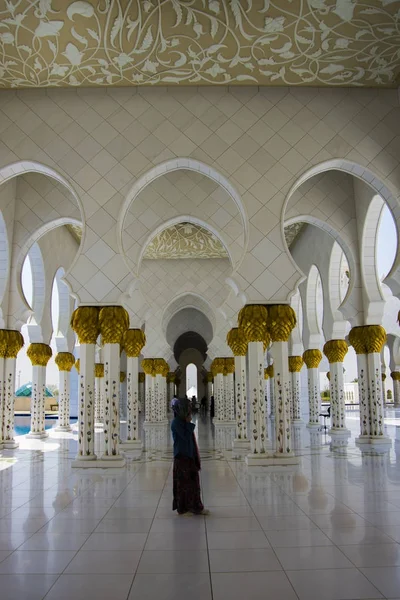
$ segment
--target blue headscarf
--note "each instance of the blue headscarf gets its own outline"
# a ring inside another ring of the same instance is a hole
[[[184,421],[190,415],[191,411],[191,406],[190,401],[186,398],[182,398],[178,399],[174,399],[172,403],[172,408],[175,416],[180,418]]]

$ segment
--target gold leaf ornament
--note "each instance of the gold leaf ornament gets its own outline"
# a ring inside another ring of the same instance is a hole
[[[391,372],[391,378],[395,381],[400,381],[400,371],[395,371]]]
[[[289,364],[289,371],[292,373],[301,371],[303,364],[303,360],[302,356],[289,356],[288,360]]]
[[[0,356],[1,358],[5,358],[6,356],[8,340],[8,330],[4,329],[0,329]]]
[[[126,372],[122,371],[120,371],[120,383],[124,383],[126,379]]]
[[[155,369],[154,360],[154,359],[149,358],[151,359],[143,359],[142,362],[142,367],[145,374],[148,375],[155,377],[156,373]]]
[[[274,378],[274,368],[273,364],[272,364],[268,366],[266,370],[269,378]]]
[[[285,342],[289,340],[290,334],[296,325],[297,322],[295,312],[291,306],[282,304],[272,305],[268,306],[268,319],[267,324],[270,335],[273,342]]]
[[[107,306],[101,308],[99,314],[99,326],[103,344],[120,344],[125,332],[129,327],[129,316],[126,310],[121,306]]]
[[[227,343],[230,348],[235,356],[246,356],[248,343],[245,335],[243,331],[239,328],[232,328],[227,335]]]
[[[24,345],[24,339],[22,335],[19,331],[15,330],[8,330],[8,338],[7,347],[6,351],[5,358],[12,358],[16,359],[19,352]]]
[[[266,380],[270,379],[269,378],[268,368],[264,368],[264,379]]]
[[[352,328],[349,334],[349,339],[350,343],[354,348],[357,354],[361,354],[380,353],[386,341],[386,330],[380,325],[366,325]]]
[[[235,371],[235,365],[234,358],[228,357],[224,359],[225,363],[224,368],[224,375],[231,374],[233,374]]]
[[[317,368],[318,368],[320,363],[322,360],[323,356],[320,350],[318,349],[308,349],[310,350],[306,350],[303,354],[303,359],[308,369]]]
[[[55,362],[58,367],[60,372],[61,371],[70,372],[75,363],[75,357],[72,353],[68,352],[60,352],[56,355],[55,360]]]
[[[52,350],[50,346],[46,344],[42,343],[31,343],[27,350],[27,355],[30,359],[33,366],[39,366],[46,367],[52,355]]]
[[[217,374],[224,374],[225,365],[225,361],[224,358],[216,357],[212,362],[210,368],[211,372],[214,378]]]
[[[239,311],[238,320],[239,328],[248,342],[261,342],[268,345],[270,342],[270,335],[267,328],[267,320],[268,316],[267,309],[264,305],[246,305]]]
[[[104,376],[104,363],[95,363],[95,377],[98,378],[103,378]]]
[[[76,359],[75,364],[76,365],[74,365],[79,375],[80,371],[80,359]]]
[[[128,357],[139,357],[140,354],[146,342],[146,337],[144,333],[141,329],[128,329],[123,333],[122,344],[124,349]]]
[[[76,333],[80,344],[95,344],[100,333],[99,316],[100,309],[96,306],[83,306],[76,308],[72,314],[70,323],[71,327]]]
[[[348,351],[348,345],[346,341],[338,339],[340,340],[331,340],[325,343],[323,350],[324,353],[328,359],[330,364],[339,362],[343,362],[344,359]]]

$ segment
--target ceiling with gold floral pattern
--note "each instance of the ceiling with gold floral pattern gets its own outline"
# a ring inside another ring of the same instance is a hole
[[[3,0],[0,4],[0,88],[76,86],[185,85],[208,85],[212,84],[249,85],[387,86],[395,86],[400,72],[400,0],[88,0]]]
[[[228,255],[226,250],[218,238],[211,232],[196,224],[183,222],[163,230],[154,237],[146,248],[144,255],[144,259],[192,259],[227,258]]]

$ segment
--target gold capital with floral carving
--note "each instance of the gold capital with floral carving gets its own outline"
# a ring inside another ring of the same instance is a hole
[[[140,354],[146,342],[146,337],[144,333],[141,329],[128,329],[123,333],[122,343],[127,356],[130,357],[139,357]]]
[[[15,330],[8,330],[7,332],[8,336],[6,353],[5,354],[5,358],[12,358],[16,359],[19,352],[24,345],[24,339],[22,335],[19,331]]]
[[[365,325],[365,341],[366,349],[368,354],[375,353],[380,353],[385,345],[387,337],[385,329],[380,325]]]
[[[72,353],[68,352],[60,352],[56,355],[55,360],[55,362],[58,367],[60,372],[61,371],[70,372],[75,363],[75,357]]]
[[[4,329],[0,329],[0,358],[5,358],[5,356],[7,351],[8,337],[8,330]]]
[[[104,376],[104,364],[102,363],[95,363],[95,377],[98,378],[103,378]]]
[[[288,360],[289,364],[289,370],[291,373],[296,372],[300,372],[302,368],[303,364],[303,360],[302,356],[289,356]]]
[[[349,343],[354,349],[357,355],[366,354],[367,352],[366,348],[365,333],[365,328],[362,326],[358,326],[352,328],[349,333]]]
[[[76,365],[74,365],[79,375],[80,371],[80,359],[76,359],[75,364]]]
[[[121,344],[124,333],[129,327],[129,316],[127,311],[121,306],[105,306],[100,309],[99,316],[99,326],[103,344]]]
[[[224,358],[216,357],[212,362],[210,368],[211,372],[214,378],[217,374],[224,374],[225,366],[225,362]]]
[[[266,380],[270,379],[269,378],[268,368],[264,368],[264,379]]]
[[[268,306],[268,314],[267,327],[273,342],[285,342],[289,340],[290,333],[296,325],[297,321],[295,312],[291,306],[283,304],[276,305],[272,305]]]
[[[165,370],[166,361],[162,358],[155,358],[154,361],[154,370],[156,375],[160,375],[164,376]]]
[[[155,377],[156,373],[155,370],[154,359],[150,358],[148,359],[143,359],[142,362],[142,367],[145,374],[148,375]]]
[[[126,379],[126,372],[122,371],[120,371],[120,383],[124,383]]]
[[[168,372],[167,377],[167,383],[175,383],[176,375],[174,372]]]
[[[143,372],[139,372],[138,377],[139,384],[140,383],[144,383],[145,381],[145,373]]]
[[[245,335],[243,331],[239,328],[232,328],[228,333],[226,338],[228,346],[230,347],[232,351],[235,356],[246,356],[248,343]]]
[[[345,340],[337,339],[326,342],[324,346],[323,351],[327,358],[330,364],[339,362],[343,362],[344,359],[348,351],[348,345]]]
[[[318,349],[308,349],[310,350],[306,350],[303,354],[303,359],[308,369],[317,368],[318,368],[323,356],[320,350]]]
[[[240,331],[243,332],[245,339],[249,342],[261,342],[267,346],[270,342],[270,335],[267,328],[267,320],[268,316],[267,309],[264,305],[245,305],[240,311],[238,317],[238,322]]]
[[[80,344],[95,344],[100,332],[99,323],[99,307],[95,306],[81,306],[73,311],[70,324],[72,329],[77,335]]]
[[[207,372],[207,377],[206,375],[207,381],[208,383],[212,383],[213,381],[213,375],[211,371]]]
[[[269,377],[270,378],[274,378],[274,368],[273,364],[272,364],[267,367],[267,373]]]
[[[225,357],[224,375],[233,374],[235,371],[235,363],[234,358],[228,357],[226,359]]]
[[[39,366],[46,367],[52,355],[52,350],[50,346],[46,344],[42,343],[31,343],[27,350],[27,355],[30,359],[33,366]]]
[[[400,371],[395,371],[391,372],[391,378],[395,381],[400,381]]]

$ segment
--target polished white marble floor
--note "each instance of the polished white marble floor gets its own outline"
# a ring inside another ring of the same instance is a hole
[[[303,425],[294,431],[297,452],[302,456],[299,468],[247,470],[243,460],[237,460],[226,450],[234,433],[227,429],[214,430],[207,419],[199,418],[198,428],[199,445],[203,457],[202,486],[205,503],[212,513],[209,517],[180,518],[171,512],[171,446],[167,427],[146,431],[146,451],[140,460],[128,460],[128,466],[120,470],[73,470],[70,465],[76,453],[77,435],[52,433],[45,442],[22,439],[19,451],[0,451],[0,600],[84,600],[88,598],[114,600],[266,600],[336,600],[400,598],[400,439],[387,455],[363,457],[353,442],[358,430],[357,414],[347,414],[352,436],[347,447],[331,448],[329,435],[310,434]],[[394,440],[400,416],[391,411],[388,433]]]

